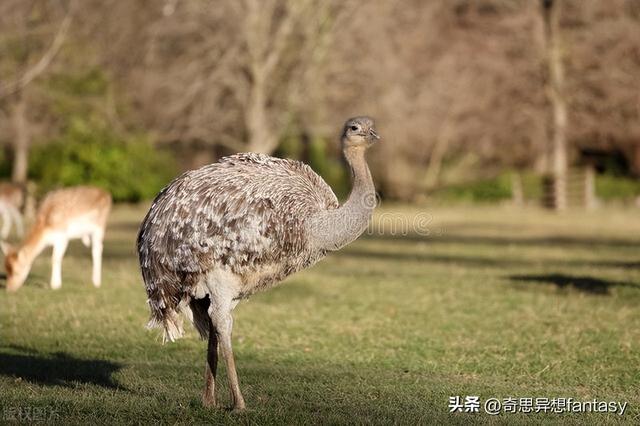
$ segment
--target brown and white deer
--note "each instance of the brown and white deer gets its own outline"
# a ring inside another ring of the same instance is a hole
[[[9,235],[12,225],[15,225],[17,235],[21,237],[24,232],[23,217],[22,213],[26,203],[27,195],[26,185],[17,183],[7,182],[0,182],[0,216],[3,222],[0,234],[5,240]]]
[[[95,288],[101,285],[101,264],[103,241],[107,219],[112,205],[111,195],[102,189],[86,186],[80,186],[53,191],[46,196],[38,209],[34,223],[20,247],[14,248],[2,242],[2,249],[5,254],[5,264],[7,276],[7,291],[16,291],[25,281],[35,258],[46,246],[53,246],[52,259],[52,271],[50,285],[53,290],[61,287],[61,263],[69,240],[80,238],[86,246],[91,245],[93,266],[92,281]]]

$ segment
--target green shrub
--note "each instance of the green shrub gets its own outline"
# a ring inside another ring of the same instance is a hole
[[[294,132],[289,132],[282,140],[274,155],[278,157],[295,159],[304,161],[329,184],[339,199],[347,196],[350,188],[350,180],[346,166],[341,163],[341,156],[335,156],[328,152],[327,148],[329,143],[327,140],[321,137],[312,137],[308,144],[303,141],[303,137],[298,133]]]
[[[442,188],[432,193],[435,199],[447,202],[495,202],[511,198],[511,175],[506,172],[494,178],[478,180],[478,181],[454,185]],[[597,174],[595,182],[596,196],[604,201],[621,200],[632,200],[640,195],[640,180],[628,177],[618,176],[610,174]],[[526,200],[539,200],[543,197],[542,177],[532,173],[522,173],[522,180],[524,196]]]
[[[293,133],[287,133],[281,140],[279,145],[277,149],[273,155],[277,157],[284,158],[288,158],[297,160],[301,159],[303,152],[303,144],[300,135]]]
[[[640,196],[640,180],[627,177],[617,176],[609,174],[602,174],[596,176],[595,184],[597,197],[606,200],[614,200],[612,199],[627,200]]]
[[[510,174],[503,174],[493,178],[478,180],[477,181],[454,185],[437,190],[433,195],[438,199],[445,201],[472,202],[494,202],[512,198]]]
[[[327,142],[324,138],[316,137],[311,140],[308,149],[308,158],[309,166],[321,176],[332,188],[335,193],[339,198],[343,198],[348,195],[349,187],[349,177],[345,167],[340,160],[327,154]]]
[[[84,184],[90,184],[102,187],[110,191],[116,201],[136,201],[152,198],[175,174],[176,168],[171,157],[167,154],[155,150],[144,136],[136,135],[120,136],[101,123],[73,116],[60,136],[48,143],[34,147],[31,154],[30,165],[30,177],[39,183],[40,191],[46,191],[57,187]]]
[[[523,192],[524,198],[527,200],[541,200],[543,196],[543,176],[536,174],[532,172],[526,172],[521,174],[522,178]]]

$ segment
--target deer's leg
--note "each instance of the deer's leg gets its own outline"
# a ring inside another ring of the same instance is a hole
[[[51,281],[50,285],[52,289],[60,289],[62,281],[61,278],[61,269],[62,261],[67,247],[68,241],[66,238],[59,238],[53,243],[52,262],[52,270]]]
[[[210,407],[215,406],[215,384],[218,359],[218,340],[217,331],[210,320],[209,322],[209,334],[207,352],[207,358],[205,370],[205,386],[203,394],[203,405],[206,407]]]
[[[3,223],[1,233],[2,239],[6,239],[9,236],[11,224],[11,216],[8,207],[4,206],[0,207]]]
[[[15,223],[16,229],[16,233],[19,237],[23,237],[24,231],[23,218],[21,214],[17,209],[13,208],[12,211],[13,222]]]
[[[101,231],[97,231],[92,234],[91,246],[93,267],[92,276],[92,282],[95,287],[100,287],[101,283],[101,263],[103,247],[103,241],[104,233]]]

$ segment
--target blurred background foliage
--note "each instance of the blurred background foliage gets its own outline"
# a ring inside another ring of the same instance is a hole
[[[40,191],[45,192],[56,187],[77,185],[90,183],[108,189],[116,201],[128,201],[133,202],[153,198],[160,189],[175,176],[176,168],[172,158],[165,152],[157,152],[144,135],[126,134],[117,134],[103,124],[94,120],[78,117],[72,117],[59,136],[48,143],[36,146],[33,151],[29,168],[30,176],[38,182]]]
[[[87,184],[95,185],[111,191],[115,201],[135,202],[152,198],[177,172],[177,165],[168,151],[152,146],[149,132],[126,129],[112,124],[101,103],[109,94],[111,83],[103,70],[93,68],[78,72],[54,73],[46,77],[38,87],[41,100],[47,113],[56,118],[52,134],[42,134],[31,149],[28,168],[28,177],[37,182],[39,196],[57,187]],[[6,178],[10,176],[10,156],[4,155],[1,169]]]
[[[215,8],[203,0],[120,1],[116,0],[4,0],[0,6],[0,128],[0,175],[15,180],[34,179],[42,192],[58,186],[89,183],[107,187],[120,202],[148,199],[181,170],[197,167],[238,151],[262,152],[302,160],[324,177],[340,197],[348,195],[349,179],[337,144],[341,125],[348,116],[367,114],[376,117],[383,140],[370,152],[370,164],[382,198],[410,202],[502,202],[519,198],[537,203],[544,195],[544,177],[553,173],[553,130],[550,123],[549,73],[547,69],[549,39],[541,6],[544,2],[521,0],[408,0],[400,7],[389,1],[277,0],[218,1]],[[566,154],[569,168],[592,167],[595,171],[595,194],[603,201],[633,202],[640,194],[640,78],[640,8],[635,0],[553,0],[559,14],[558,37],[565,77],[563,97],[567,107]]]

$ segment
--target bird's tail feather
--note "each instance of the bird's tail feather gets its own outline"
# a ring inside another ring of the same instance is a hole
[[[210,304],[208,297],[201,299],[196,299],[184,300],[174,309],[165,309],[153,315],[147,324],[147,328],[163,328],[163,344],[168,341],[173,342],[184,335],[183,322],[183,317],[179,314],[183,313],[193,324],[202,339],[207,339],[209,335],[209,329],[211,320],[208,313],[208,309]]]
[[[147,328],[163,328],[163,344],[168,341],[173,342],[183,336],[184,332],[182,319],[176,310],[164,311],[162,316],[152,316],[147,325]]]

